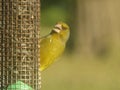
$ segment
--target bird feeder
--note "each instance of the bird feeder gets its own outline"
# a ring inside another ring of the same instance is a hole
[[[39,66],[40,68],[40,49],[39,45],[40,21],[40,0],[0,0],[0,90],[40,90],[40,86],[41,82],[40,73]]]

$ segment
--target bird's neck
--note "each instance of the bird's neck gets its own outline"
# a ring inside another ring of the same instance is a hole
[[[56,33],[51,33],[51,37],[52,36],[57,39],[61,39],[61,41],[66,43],[69,37],[69,33],[68,33],[64,35],[63,33],[58,33],[60,34]]]

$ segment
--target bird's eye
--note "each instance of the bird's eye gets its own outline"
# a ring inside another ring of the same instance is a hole
[[[66,26],[62,25],[62,30],[66,30],[68,28]]]

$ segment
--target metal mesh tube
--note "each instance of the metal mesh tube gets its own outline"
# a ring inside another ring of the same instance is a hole
[[[39,41],[40,21],[40,0],[0,0],[0,90],[18,90],[18,88],[16,84],[21,84],[19,90],[22,90],[27,87],[31,88],[33,89],[24,89],[27,90],[40,90],[40,73],[39,69],[40,65],[40,59]]]

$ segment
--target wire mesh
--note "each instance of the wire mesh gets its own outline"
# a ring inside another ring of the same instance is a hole
[[[40,66],[40,56],[39,44],[39,40],[40,16],[40,0],[0,0],[0,90],[24,90],[23,88],[29,87],[29,89],[24,89],[27,90],[40,90],[40,80],[41,80],[39,68]],[[20,84],[17,86],[18,82]]]

